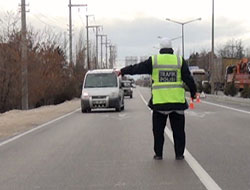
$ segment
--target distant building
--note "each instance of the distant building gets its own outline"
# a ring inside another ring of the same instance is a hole
[[[140,56],[140,62],[146,61],[149,57],[150,56]]]
[[[125,66],[133,65],[134,64],[138,63],[138,57],[136,56],[126,56],[125,59]]]

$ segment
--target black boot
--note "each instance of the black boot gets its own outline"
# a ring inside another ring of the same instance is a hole
[[[162,160],[164,158],[161,156],[154,155],[154,157],[152,157],[156,160]]]

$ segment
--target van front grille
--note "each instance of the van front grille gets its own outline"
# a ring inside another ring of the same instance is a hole
[[[106,96],[92,96],[92,99],[106,99]]]

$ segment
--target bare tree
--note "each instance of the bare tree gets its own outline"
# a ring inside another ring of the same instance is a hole
[[[225,58],[235,58],[240,59],[244,57],[244,47],[242,43],[242,40],[235,40],[233,39],[229,41],[224,45],[220,48],[218,49],[218,53],[220,57]]]
[[[199,66],[199,68],[201,68],[207,71],[209,70],[209,55],[208,50],[207,52],[204,48],[200,53],[196,52],[192,53],[189,58],[188,61],[190,66]]]
[[[15,36],[14,34],[18,33],[20,30],[20,20],[18,14],[13,12],[8,12],[3,15],[3,18],[1,18],[1,23],[0,21],[1,26],[0,37],[1,42],[8,42],[11,38]]]
[[[248,58],[250,58],[250,47],[249,47],[245,49],[245,56]]]
[[[29,29],[27,34],[28,48],[28,58],[27,62],[28,68],[29,98],[29,106],[34,107],[46,104],[55,104],[79,95],[79,87],[78,78],[72,73],[72,69],[68,67],[67,59],[65,53],[63,35],[54,32],[50,29],[45,28],[44,30],[35,32],[33,29]],[[7,15],[7,19],[3,19],[0,23],[1,28],[0,35],[0,113],[14,108],[20,108],[21,106],[21,61],[20,40],[21,40],[19,24],[14,17]]]
[[[86,48],[84,42],[84,29],[81,29],[79,33],[78,42],[76,46],[76,68],[86,68]]]
[[[116,65],[117,53],[117,47],[115,46],[111,46],[110,57],[110,61],[109,59],[110,65],[109,67],[112,68]]]
[[[7,13],[2,20],[1,24],[0,41],[0,112],[14,108],[19,108],[20,98],[21,97],[20,90],[21,73],[20,71],[21,67],[20,62],[21,58],[20,55],[20,42],[21,38],[18,27],[18,23],[16,15],[9,13]]]

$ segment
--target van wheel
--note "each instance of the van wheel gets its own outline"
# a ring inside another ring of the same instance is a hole
[[[122,109],[121,102],[120,100],[119,103],[117,107],[115,108],[117,112],[121,112]]]
[[[86,113],[91,112],[91,109],[85,109],[83,108],[81,109],[82,113]]]
[[[116,111],[119,112],[121,112],[122,108],[120,105],[117,107],[116,106]]]
[[[123,96],[121,109],[123,111],[125,107],[124,98],[124,96]]]

